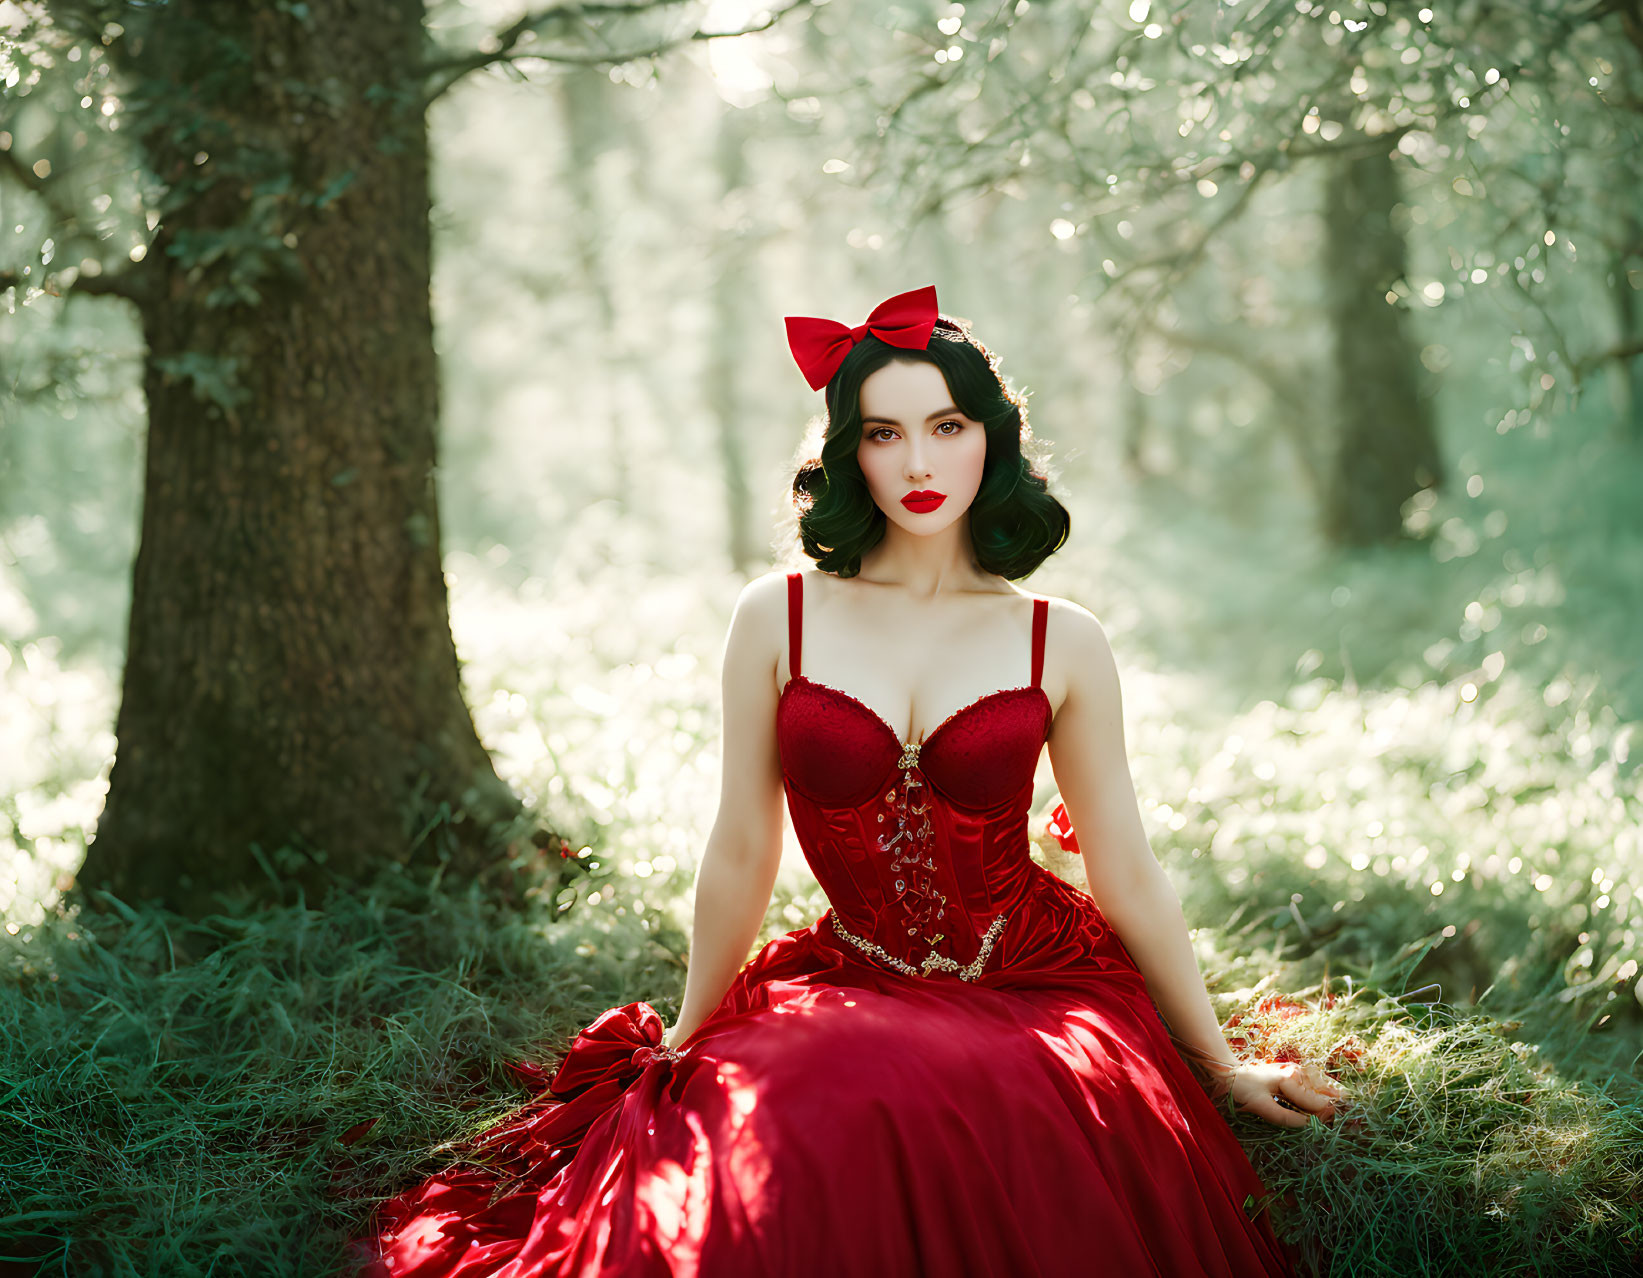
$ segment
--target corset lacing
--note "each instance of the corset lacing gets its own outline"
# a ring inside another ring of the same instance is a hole
[[[907,936],[917,936],[922,928],[925,942],[934,947],[945,938],[945,931],[932,931],[946,916],[947,897],[935,884],[933,855],[929,843],[933,831],[928,802],[916,802],[915,792],[926,787],[917,771],[921,741],[906,742],[897,765],[901,776],[884,795],[885,808],[876,815],[881,824],[890,816],[895,817],[895,829],[878,835],[878,849],[892,854],[888,869],[895,876],[893,900],[908,910]],[[847,930],[831,912],[830,922],[839,935],[867,953],[908,974],[926,976],[937,969],[955,972],[961,979],[972,981],[978,977],[1007,916],[1002,913],[993,918],[975,958],[964,966],[933,948],[918,968]]]
[[[935,885],[935,864],[929,840],[934,828],[929,817],[929,801],[918,802],[916,792],[926,787],[921,776],[916,775],[920,742],[906,742],[897,766],[901,771],[899,780],[891,785],[884,796],[885,807],[877,815],[878,822],[885,823],[890,816],[895,820],[895,829],[878,835],[877,847],[890,855],[889,872],[895,876],[893,901],[908,911],[906,935],[917,936],[922,929],[924,942],[935,947],[946,934],[936,929],[946,917],[946,895]]]

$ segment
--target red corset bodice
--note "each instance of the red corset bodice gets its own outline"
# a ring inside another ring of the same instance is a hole
[[[833,930],[875,960],[899,971],[973,979],[1007,961],[1009,923],[1025,896],[1058,880],[1031,859],[1028,820],[1036,766],[1050,727],[1052,707],[1040,684],[1048,600],[1033,598],[1031,683],[990,692],[956,711],[916,743],[903,743],[882,716],[851,694],[802,675],[802,574],[789,573],[790,676],[778,703],[776,732],[787,799],[799,844],[832,906]]]

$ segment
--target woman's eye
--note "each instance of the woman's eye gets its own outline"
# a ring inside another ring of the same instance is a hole
[[[871,441],[878,441],[882,439],[893,438],[896,434],[891,428],[880,426],[867,430],[864,437]],[[950,419],[937,425],[938,431],[950,426],[955,429],[944,432],[949,435],[957,433],[965,428],[965,423]]]

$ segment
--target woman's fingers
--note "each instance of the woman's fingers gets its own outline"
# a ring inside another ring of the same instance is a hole
[[[1247,1103],[1241,1107],[1279,1126],[1294,1127],[1306,1126],[1309,1121],[1309,1115],[1287,1109],[1279,1103],[1275,1096],[1268,1094]]]
[[[1244,1082],[1236,1105],[1240,1110],[1256,1114],[1274,1124],[1287,1127],[1305,1127],[1314,1114],[1326,1121],[1333,1119],[1337,1104],[1344,1102],[1344,1089],[1313,1062],[1274,1062],[1254,1067],[1241,1077]]]
[[[1324,1095],[1339,1098],[1344,1096],[1344,1088],[1314,1061],[1309,1060],[1302,1063],[1296,1075],[1312,1086],[1313,1090]]]
[[[1280,1076],[1280,1089],[1285,1099],[1302,1108],[1326,1117],[1333,1116],[1335,1096],[1320,1089],[1318,1085],[1307,1077],[1292,1071]]]

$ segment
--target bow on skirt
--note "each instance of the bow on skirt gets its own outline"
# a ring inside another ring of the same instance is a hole
[[[566,1163],[593,1124],[655,1063],[670,1066],[677,1054],[663,1043],[664,1021],[649,1002],[639,1001],[606,1010],[581,1030],[562,1056],[550,1078],[542,1066],[529,1062],[509,1062],[509,1068],[539,1093],[512,1117],[478,1136],[474,1147],[506,1155],[507,1162],[519,1157],[539,1171]]]

